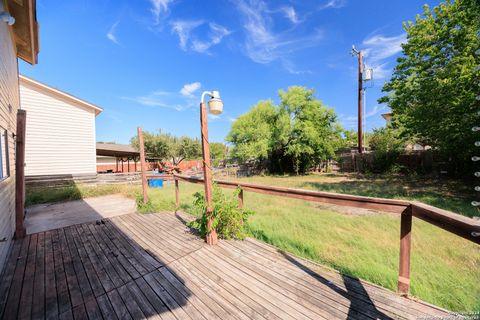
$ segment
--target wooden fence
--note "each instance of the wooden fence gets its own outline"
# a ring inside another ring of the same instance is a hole
[[[360,196],[289,188],[230,181],[219,180],[215,180],[216,184],[221,187],[228,188],[240,188],[241,191],[238,196],[239,207],[243,207],[243,201],[244,191],[279,196],[352,207],[371,209],[399,214],[401,219],[400,234],[400,251],[398,285],[398,292],[407,296],[410,286],[410,257],[411,247],[412,217],[418,218],[452,233],[478,244],[480,244],[480,221],[476,221],[470,218],[415,201],[375,198]],[[180,200],[179,181],[202,184],[204,179],[179,175],[174,175],[175,184],[176,206],[178,208],[180,204]]]

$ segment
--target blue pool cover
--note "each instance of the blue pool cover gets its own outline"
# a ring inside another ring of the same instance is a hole
[[[157,179],[149,179],[148,182],[148,186],[152,188],[162,188],[163,186],[163,180]]]

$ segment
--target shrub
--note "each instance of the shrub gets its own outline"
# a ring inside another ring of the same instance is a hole
[[[139,193],[136,197],[136,204],[138,212],[145,213],[152,213],[158,211],[155,207],[151,201],[151,199],[148,199],[147,203],[144,203],[143,200],[143,194]]]
[[[213,201],[212,205],[213,227],[216,231],[219,237],[225,239],[244,239],[246,235],[246,228],[247,218],[254,212],[244,209],[238,207],[237,199],[240,189],[237,189],[234,193],[232,197],[227,197],[215,183],[213,189]],[[198,230],[201,236],[204,237],[207,233],[207,229],[206,202],[203,193],[198,192],[194,194],[195,199],[193,205],[195,211],[199,218],[189,223],[189,227],[191,227]]]
[[[372,135],[370,142],[370,146],[374,152],[373,171],[378,172],[388,172],[391,170],[399,169],[397,168],[393,168],[398,160],[398,158],[403,151],[404,146],[404,142],[399,136],[397,131],[391,128],[382,128],[380,129],[375,129]]]

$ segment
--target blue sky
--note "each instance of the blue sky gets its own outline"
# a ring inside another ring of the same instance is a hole
[[[140,126],[149,131],[160,130],[178,135],[200,136],[198,104],[202,90],[218,89],[225,103],[224,112],[219,118],[209,118],[210,141],[223,141],[233,120],[247,111],[259,100],[272,99],[278,103],[277,90],[299,85],[315,89],[317,97],[337,112],[339,120],[345,128],[356,129],[357,91],[356,59],[349,54],[352,44],[365,52],[366,63],[374,69],[374,81],[368,84],[366,99],[367,130],[385,125],[380,114],[389,110],[376,102],[400,52],[400,45],[405,39],[402,21],[414,20],[416,14],[421,13],[423,4],[437,5],[439,1],[371,0],[367,1],[349,0],[300,0],[278,1],[246,0],[221,1],[217,0],[190,1],[184,0],[85,0],[71,1],[37,0],[37,15],[40,25],[40,44],[39,65],[33,66],[20,62],[21,73],[98,105],[105,110],[96,119],[97,140],[127,143],[136,133],[136,127]]]

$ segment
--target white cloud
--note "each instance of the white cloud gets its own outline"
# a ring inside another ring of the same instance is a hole
[[[384,79],[389,76],[392,70],[390,69],[392,68],[388,68],[388,63],[381,63],[383,64],[378,64],[373,67],[372,66],[373,71],[373,75],[374,79]]]
[[[187,45],[189,41],[191,33],[191,31],[204,23],[204,21],[202,20],[186,21],[179,20],[171,23],[172,27],[172,32],[176,33],[179,38],[180,46],[185,52],[187,49]]]
[[[127,100],[133,101],[146,106],[152,106],[169,107],[169,105],[168,104],[163,102],[165,97],[167,97],[172,94],[170,92],[162,91],[157,91],[143,96],[133,97],[122,97],[122,99]]]
[[[169,11],[169,5],[175,0],[150,0],[151,6],[152,4],[151,12],[153,13],[155,20],[155,24],[159,24],[162,14],[167,14]]]
[[[290,72],[295,68],[291,68],[294,64],[291,60],[292,53],[306,48],[315,46],[323,37],[323,32],[317,28],[307,36],[299,35],[294,28],[287,29],[279,32],[274,31],[274,20],[271,13],[276,12],[269,9],[264,1],[260,0],[254,0],[248,1],[242,0],[236,2],[237,8],[244,18],[244,27],[246,35],[244,46],[245,54],[252,60],[257,63],[266,64],[276,61],[280,61],[285,69]],[[299,21],[295,11],[290,11],[290,15],[294,12],[295,21]]]
[[[228,36],[231,32],[226,28],[222,26],[215,23],[209,23],[210,33],[209,31],[209,36],[208,40],[204,41],[196,39],[192,41],[191,48],[194,51],[201,53],[207,52],[209,48],[220,43],[224,37]]]
[[[301,22],[294,8],[290,6],[280,8],[280,9],[284,14],[286,18],[290,20],[293,24],[297,24]]]
[[[390,37],[379,34],[372,35],[361,42],[365,48],[363,51],[365,57],[368,64],[372,65],[374,70],[374,78],[381,79],[387,77],[391,72],[391,66],[390,68],[388,59],[398,54],[402,51],[401,44],[406,42],[406,34],[402,32],[402,34]]]
[[[371,118],[371,117],[376,115],[380,113],[381,112],[386,109],[386,107],[382,105],[378,105],[378,104],[374,106],[372,110],[368,111],[366,111],[365,116],[365,118]]]
[[[367,124],[369,124],[376,123],[376,119],[374,119],[370,121],[366,121],[366,120],[371,118],[377,115],[383,111],[386,110],[386,106],[376,104],[371,110],[365,110],[364,116],[363,118]],[[338,118],[347,129],[357,128],[358,122],[358,117],[352,115],[346,116],[342,114]]]
[[[116,44],[119,44],[118,40],[115,34],[117,26],[118,26],[119,22],[120,21],[117,21],[111,26],[106,35],[107,38]]]
[[[201,88],[201,83],[199,82],[193,82],[195,83],[185,84],[180,91],[181,94],[186,97],[192,97],[194,92]]]
[[[330,0],[327,2],[319,8],[321,10],[331,8],[340,8],[345,6],[346,4],[346,0]]]
[[[228,121],[232,122],[232,123],[236,121],[238,119],[234,117],[228,117]]]
[[[390,57],[402,51],[401,44],[406,42],[406,35],[407,34],[403,33],[397,36],[388,37],[381,35],[374,35],[368,38],[363,41],[363,45],[368,47],[365,50],[365,55],[376,61],[385,59]]]
[[[218,115],[211,114],[209,112],[208,117],[209,119],[213,121],[221,119],[221,117],[222,116]]]
[[[147,94],[134,97],[121,97],[121,99],[135,102],[135,103],[150,107],[160,107],[173,109],[179,111],[183,111],[191,108],[198,104],[197,97],[194,96],[195,91],[197,91],[201,86],[200,82],[193,82],[195,83],[185,84],[178,92],[166,91],[159,90]]]
[[[227,28],[218,24],[212,22],[208,23],[208,34],[205,39],[201,39],[192,32],[197,28],[206,23],[202,20],[192,20],[188,21],[182,20],[171,22],[172,27],[172,31],[178,35],[180,47],[185,51],[189,49],[201,53],[208,53],[208,51],[211,47],[220,43],[223,39],[231,33]]]

